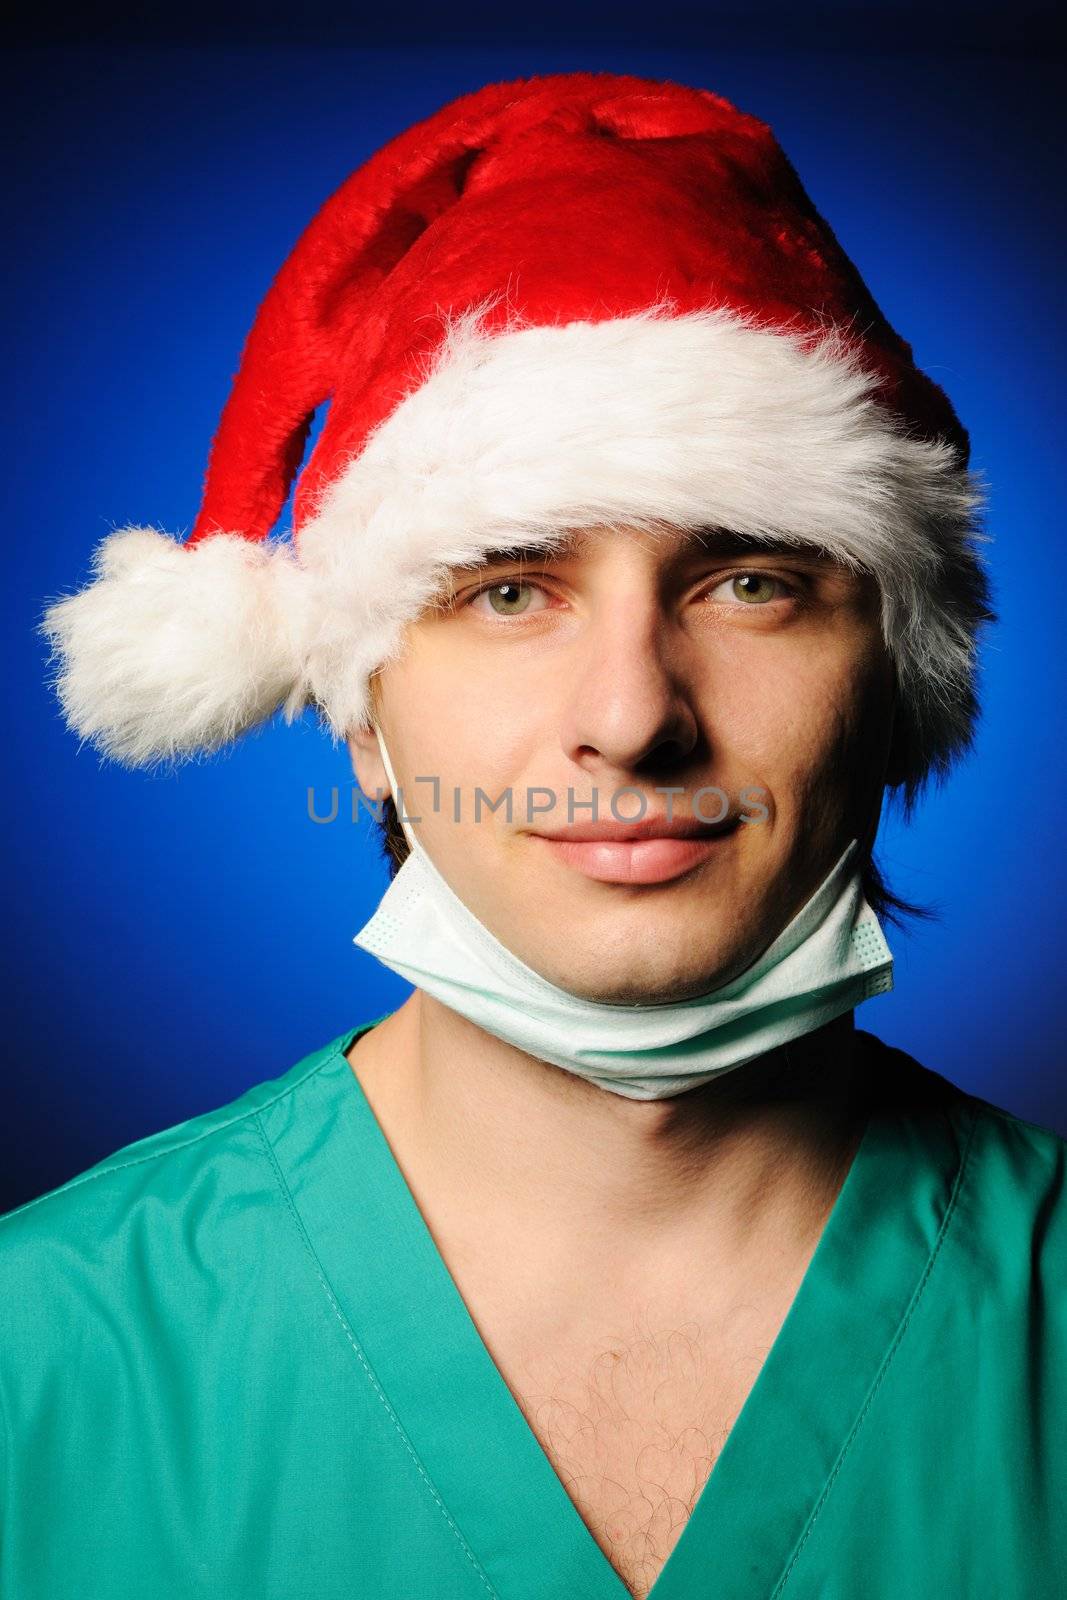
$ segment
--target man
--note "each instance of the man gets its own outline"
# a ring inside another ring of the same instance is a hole
[[[854,1025],[854,1008],[890,985],[892,959],[876,914],[899,908],[871,857],[885,788],[914,798],[969,745],[976,710],[974,644],[989,611],[965,432],[886,323],[765,127],[707,92],[604,73],[489,85],[393,140],[322,209],[272,287],[246,347],[187,549],[149,528],[119,529],[98,552],[94,583],[47,612],[67,720],[109,754],[137,766],[216,747],[273,711],[316,704],[370,798],[388,793],[392,884],[356,942],[415,984],[398,1010],[349,1030],[231,1104],[140,1142],[4,1219],[3,1398],[10,1440],[0,1560],[4,1594],[444,1597],[835,1597],[1054,1596],[1067,1580],[1064,1141],[969,1095]],[[295,547],[267,543],[303,451],[308,415],[330,393],[331,415],[297,488]]]

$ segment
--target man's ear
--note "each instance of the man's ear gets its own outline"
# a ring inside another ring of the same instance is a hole
[[[369,802],[378,802],[389,796],[391,791],[374,726],[369,722],[357,726],[349,731],[346,741],[349,751],[355,777],[364,795]]]

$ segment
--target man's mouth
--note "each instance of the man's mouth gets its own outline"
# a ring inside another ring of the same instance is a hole
[[[656,838],[700,839],[717,837],[732,831],[738,820],[738,813],[730,813],[720,821],[712,822],[694,818],[643,817],[639,820],[580,822],[562,828],[532,830],[540,837],[577,843],[602,842],[633,842]]]
[[[639,822],[596,822],[574,824],[560,829],[533,833],[558,860],[597,881],[631,884],[653,884],[674,880],[729,848],[729,842],[738,830],[738,815],[732,814],[717,823],[705,823],[695,819],[642,818]]]

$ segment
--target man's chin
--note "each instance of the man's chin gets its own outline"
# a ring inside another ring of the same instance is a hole
[[[681,962],[672,970],[665,970],[659,961],[653,970],[636,971],[632,961],[623,965],[615,972],[602,960],[571,960],[562,970],[555,962],[551,973],[537,967],[550,982],[572,994],[595,1003],[617,1006],[649,1006],[674,1004],[703,997],[724,986],[746,968],[740,958],[732,964],[722,963],[710,970],[705,966],[695,970]]]

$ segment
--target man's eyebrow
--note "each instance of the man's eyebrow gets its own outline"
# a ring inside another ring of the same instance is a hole
[[[483,553],[476,566],[532,563],[575,555],[580,541],[575,537],[558,541],[550,546],[538,545],[516,545],[496,548]]]
[[[751,536],[726,527],[710,525],[690,531],[686,539],[679,543],[671,559],[679,564],[708,555],[783,554],[818,559],[820,553],[815,546],[784,537]],[[588,530],[577,529],[572,532],[557,535],[550,544],[519,544],[498,547],[483,553],[475,567],[536,564],[575,557],[589,536]]]

